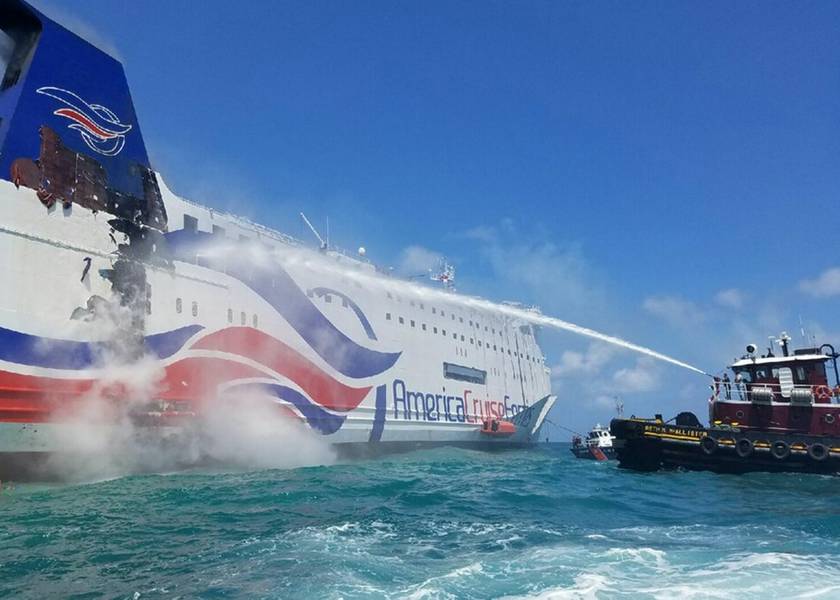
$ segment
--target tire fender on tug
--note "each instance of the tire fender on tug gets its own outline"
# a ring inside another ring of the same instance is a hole
[[[700,442],[700,447],[704,454],[708,455],[712,455],[716,451],[718,444],[716,439],[709,436],[704,436]]]
[[[750,439],[746,438],[742,438],[737,441],[735,446],[735,450],[737,455],[741,458],[746,458],[750,456],[753,452],[754,448],[754,444]]]
[[[788,458],[791,452],[790,445],[786,442],[782,440],[776,440],[771,446],[771,453],[773,457],[779,460],[784,460]]]
[[[812,460],[820,462],[826,460],[829,456],[829,451],[827,447],[823,444],[819,443],[814,443],[809,446],[807,450],[809,456]]]

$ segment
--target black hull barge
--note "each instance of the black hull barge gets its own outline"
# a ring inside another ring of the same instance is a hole
[[[831,345],[797,350],[791,355],[788,350],[789,338],[783,333],[779,340],[784,355],[776,357],[770,348],[764,356],[755,356],[755,345],[748,345],[746,354],[730,366],[735,378],[715,378],[709,403],[710,427],[704,427],[693,413],[682,413],[667,423],[658,415],[655,419],[619,418],[611,420],[610,429],[620,467],[643,471],[679,468],[727,473],[743,473],[759,471],[840,474],[840,383],[837,370],[838,354]],[[829,385],[827,365],[833,366],[834,388]]]

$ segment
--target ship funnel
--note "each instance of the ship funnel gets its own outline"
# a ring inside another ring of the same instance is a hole
[[[119,61],[53,21],[23,0],[0,0],[0,52],[5,60],[0,63],[3,73],[0,89],[0,178],[37,190],[39,197],[48,207],[57,201],[67,205],[75,203],[90,209],[103,211],[162,229],[166,228],[166,217],[156,178],[151,168],[122,65]]]

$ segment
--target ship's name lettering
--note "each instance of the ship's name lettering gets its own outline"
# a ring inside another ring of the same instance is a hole
[[[644,425],[644,432],[665,434],[699,438],[703,436],[703,432],[692,429],[688,429],[676,427],[659,425]]]
[[[510,397],[506,395],[503,401],[498,401],[476,398],[471,389],[465,389],[461,395],[451,395],[430,393],[410,390],[403,380],[395,379],[392,386],[393,408],[393,418],[407,420],[438,421],[469,423],[480,423],[486,418],[508,418],[525,409],[527,405],[521,405],[510,402]]]

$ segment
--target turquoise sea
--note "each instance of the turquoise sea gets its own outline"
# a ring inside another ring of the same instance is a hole
[[[840,481],[835,477],[757,474],[739,477],[687,472],[641,474],[619,470],[616,464],[575,460],[565,447],[492,453],[445,448],[317,467],[228,472],[191,472],[123,477],[91,483],[68,485],[20,484],[0,491],[0,598],[106,598],[155,599],[194,598],[693,598],[840,597]]]

